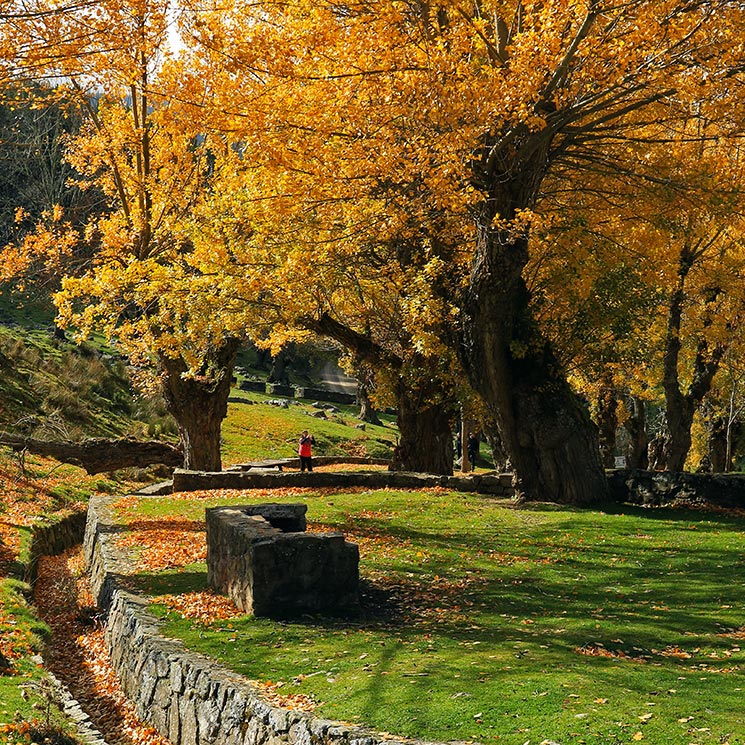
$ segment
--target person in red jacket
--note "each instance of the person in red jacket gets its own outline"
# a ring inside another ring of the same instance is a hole
[[[307,470],[312,473],[312,445],[316,443],[313,437],[307,430],[304,430],[300,438],[298,451],[300,458],[300,468],[301,472]]]

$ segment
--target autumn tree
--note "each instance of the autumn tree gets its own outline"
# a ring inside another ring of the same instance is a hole
[[[226,413],[232,366],[242,334],[220,315],[227,303],[202,288],[209,282],[190,258],[192,248],[186,224],[191,207],[214,186],[215,163],[228,151],[223,140],[212,141],[203,122],[178,106],[179,78],[168,57],[168,2],[141,2],[68,5],[42,2],[35,6],[26,5],[4,25],[2,48],[17,52],[5,58],[8,77],[51,77],[67,98],[74,98],[86,116],[84,128],[67,142],[67,161],[79,175],[75,182],[82,188],[94,186],[107,197],[107,213],[90,219],[80,231],[57,209],[53,233],[41,226],[19,249],[29,254],[53,256],[63,273],[71,252],[82,242],[89,244],[96,255],[84,271],[66,276],[56,299],[60,321],[84,334],[100,329],[127,352],[135,365],[156,366],[169,407],[178,424],[185,453],[185,467],[213,470],[220,469],[220,424]]]
[[[644,159],[630,158],[627,145],[657,144],[666,135],[659,126],[697,108],[710,120],[726,121],[737,102],[742,68],[742,3],[724,0],[694,2],[631,0],[620,5],[603,0],[535,2],[432,3],[399,1],[332,5],[312,0],[286,3],[223,3],[210,15],[203,6],[193,33],[206,47],[221,53],[224,67],[239,83],[215,104],[229,114],[263,167],[274,170],[279,215],[311,216],[323,251],[364,234],[367,240],[406,235],[417,224],[437,225],[437,244],[460,246],[462,250],[429,267],[460,287],[446,298],[460,308],[460,338],[456,345],[470,382],[490,408],[526,496],[582,504],[602,499],[606,492],[595,425],[567,382],[566,373],[534,315],[525,273],[531,257],[530,238],[541,218],[541,203],[549,179],[561,182],[568,193],[581,188],[581,175],[595,169],[609,175],[649,172]]]
[[[359,242],[350,239],[341,255],[336,240],[329,240],[335,250],[321,250],[316,243],[320,235],[317,221],[286,214],[278,206],[281,201],[273,193],[272,170],[259,168],[253,158],[237,156],[235,187],[215,194],[193,213],[195,256],[199,256],[203,270],[232,302],[254,342],[279,354],[289,344],[307,339],[310,334],[328,337],[344,348],[353,368],[364,367],[375,376],[375,403],[396,407],[399,438],[391,469],[446,474],[453,473],[452,424],[456,407],[453,352],[439,344],[439,356],[417,347],[415,341],[442,328],[441,317],[429,318],[435,303],[412,324],[412,309],[406,307],[424,292],[418,266],[425,253],[414,240],[409,246],[388,240],[377,243],[369,236]]]
[[[688,116],[660,130],[658,145],[647,141],[636,157],[646,159],[650,169],[630,180],[593,173],[584,179],[583,193],[564,203],[561,192],[544,196],[544,207],[552,199],[561,205],[561,216],[539,251],[534,247],[530,271],[534,300],[556,348],[587,396],[597,402],[596,418],[611,457],[615,441],[615,410],[623,411],[632,440],[630,463],[637,467],[643,464],[645,400],[657,402],[665,413],[664,464],[668,470],[682,470],[690,448],[693,417],[709,391],[724,354],[737,337],[743,299],[739,279],[743,269],[742,220],[743,198],[739,147],[720,128]]]

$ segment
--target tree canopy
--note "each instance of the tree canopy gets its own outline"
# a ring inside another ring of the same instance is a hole
[[[597,430],[567,377],[591,388],[609,370],[629,391],[638,392],[627,360],[652,360],[643,385],[665,391],[669,419],[686,398],[696,406],[702,398],[689,386],[699,369],[710,384],[740,318],[741,226],[741,152],[745,6],[736,0],[635,0],[431,2],[412,0],[338,4],[321,1],[187,3],[179,20],[185,47],[173,61],[164,47],[171,19],[166,3],[106,3],[94,7],[49,5],[7,16],[6,45],[24,34],[34,40],[7,57],[11,76],[21,68],[69,82],[88,108],[90,126],[71,150],[71,164],[107,194],[115,208],[85,234],[100,246],[94,270],[65,282],[60,304],[63,318],[82,327],[108,326],[121,340],[184,362],[183,376],[198,374],[206,339],[231,337],[242,329],[274,347],[312,331],[365,339],[388,370],[410,369],[406,384],[422,392],[424,380],[446,390],[462,378],[477,392],[499,430],[525,495],[586,504],[605,496]]]

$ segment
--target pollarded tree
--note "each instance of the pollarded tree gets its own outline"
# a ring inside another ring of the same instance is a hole
[[[3,27],[3,50],[15,41],[15,54],[6,58],[6,73],[13,78],[51,76],[66,98],[75,100],[87,117],[82,131],[67,142],[67,161],[77,170],[79,187],[96,186],[108,199],[106,214],[92,217],[79,232],[57,215],[54,241],[43,227],[27,240],[22,249],[40,256],[54,248],[60,272],[67,275],[66,256],[59,252],[59,238],[66,236],[69,251],[86,241],[95,255],[85,270],[65,277],[56,299],[60,321],[85,333],[101,329],[137,363],[157,366],[168,405],[177,422],[184,447],[186,467],[211,470],[220,469],[220,424],[226,413],[231,373],[242,330],[231,326],[221,313],[227,307],[223,300],[202,290],[208,281],[190,259],[192,248],[186,228],[188,212],[214,185],[215,162],[231,155],[223,140],[212,141],[203,122],[179,105],[179,72],[167,58],[168,1],[154,0],[146,2],[107,2],[72,6],[41,1],[36,7],[28,4]]]
[[[605,496],[606,484],[597,451],[597,434],[586,410],[570,388],[555,353],[533,315],[524,273],[530,258],[530,234],[548,176],[562,181],[566,190],[582,187],[578,175],[594,168],[627,173],[630,166],[624,145],[659,139],[649,125],[659,118],[676,118],[695,105],[711,120],[726,119],[737,102],[742,50],[738,40],[744,13],[741,2],[718,0],[694,2],[634,0],[620,4],[606,0],[531,2],[431,3],[427,1],[329,4],[315,0],[297,0],[286,3],[221,3],[218,12],[200,14],[196,33],[208,47],[221,53],[227,73],[239,82],[228,97],[216,96],[215,105],[228,114],[262,167],[274,168],[279,215],[310,213],[322,228],[317,245],[328,251],[329,230],[336,244],[362,232],[380,239],[435,214],[447,245],[472,246],[446,261],[446,273],[459,284],[462,334],[458,347],[469,378],[497,421],[523,491],[532,497],[587,504]]]

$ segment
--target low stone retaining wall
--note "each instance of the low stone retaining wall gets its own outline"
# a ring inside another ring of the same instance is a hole
[[[215,489],[243,489],[296,487],[335,488],[342,489],[356,487],[364,487],[370,489],[418,489],[438,487],[510,498],[514,493],[511,474],[455,476],[440,476],[424,474],[384,471],[356,472],[295,472],[291,473],[238,471],[207,472],[176,469],[173,475],[173,492]]]
[[[245,391],[267,393],[267,394],[291,398],[309,399],[331,403],[353,405],[356,401],[356,395],[352,393],[346,393],[318,388],[289,386],[273,383],[267,383],[260,381],[243,380],[237,388]]]
[[[84,550],[89,563],[93,591],[99,605],[108,612],[105,636],[115,670],[125,693],[134,703],[138,716],[149,723],[176,745],[405,745],[402,741],[382,736],[362,728],[318,719],[305,713],[270,705],[248,681],[208,658],[186,650],[181,642],[163,637],[159,629],[159,622],[148,610],[146,600],[126,590],[122,583],[138,569],[129,555],[118,548],[115,540],[119,529],[112,506],[117,497],[95,497],[90,502]]]
[[[355,404],[357,395],[353,394],[308,387],[297,387],[294,394],[296,398],[316,400],[326,402],[350,405]]]
[[[346,464],[359,465],[369,465],[388,466],[391,461],[387,458],[377,458],[366,456],[312,456],[313,467],[321,466]],[[292,458],[280,458],[233,465],[224,470],[231,471],[246,471],[258,468],[289,468],[300,469],[300,457]]]
[[[28,560],[24,566],[23,580],[31,585],[35,584],[38,574],[38,561],[41,556],[48,555],[58,555],[70,548],[80,545],[83,539],[86,523],[86,512],[82,511],[73,513],[53,523],[36,525],[32,529],[32,537]]]
[[[623,503],[629,503],[648,506],[663,506],[679,501],[694,503],[706,503],[728,508],[745,508],[745,474],[701,474],[697,473],[645,471],[634,469],[620,469],[607,472],[612,501]]]

